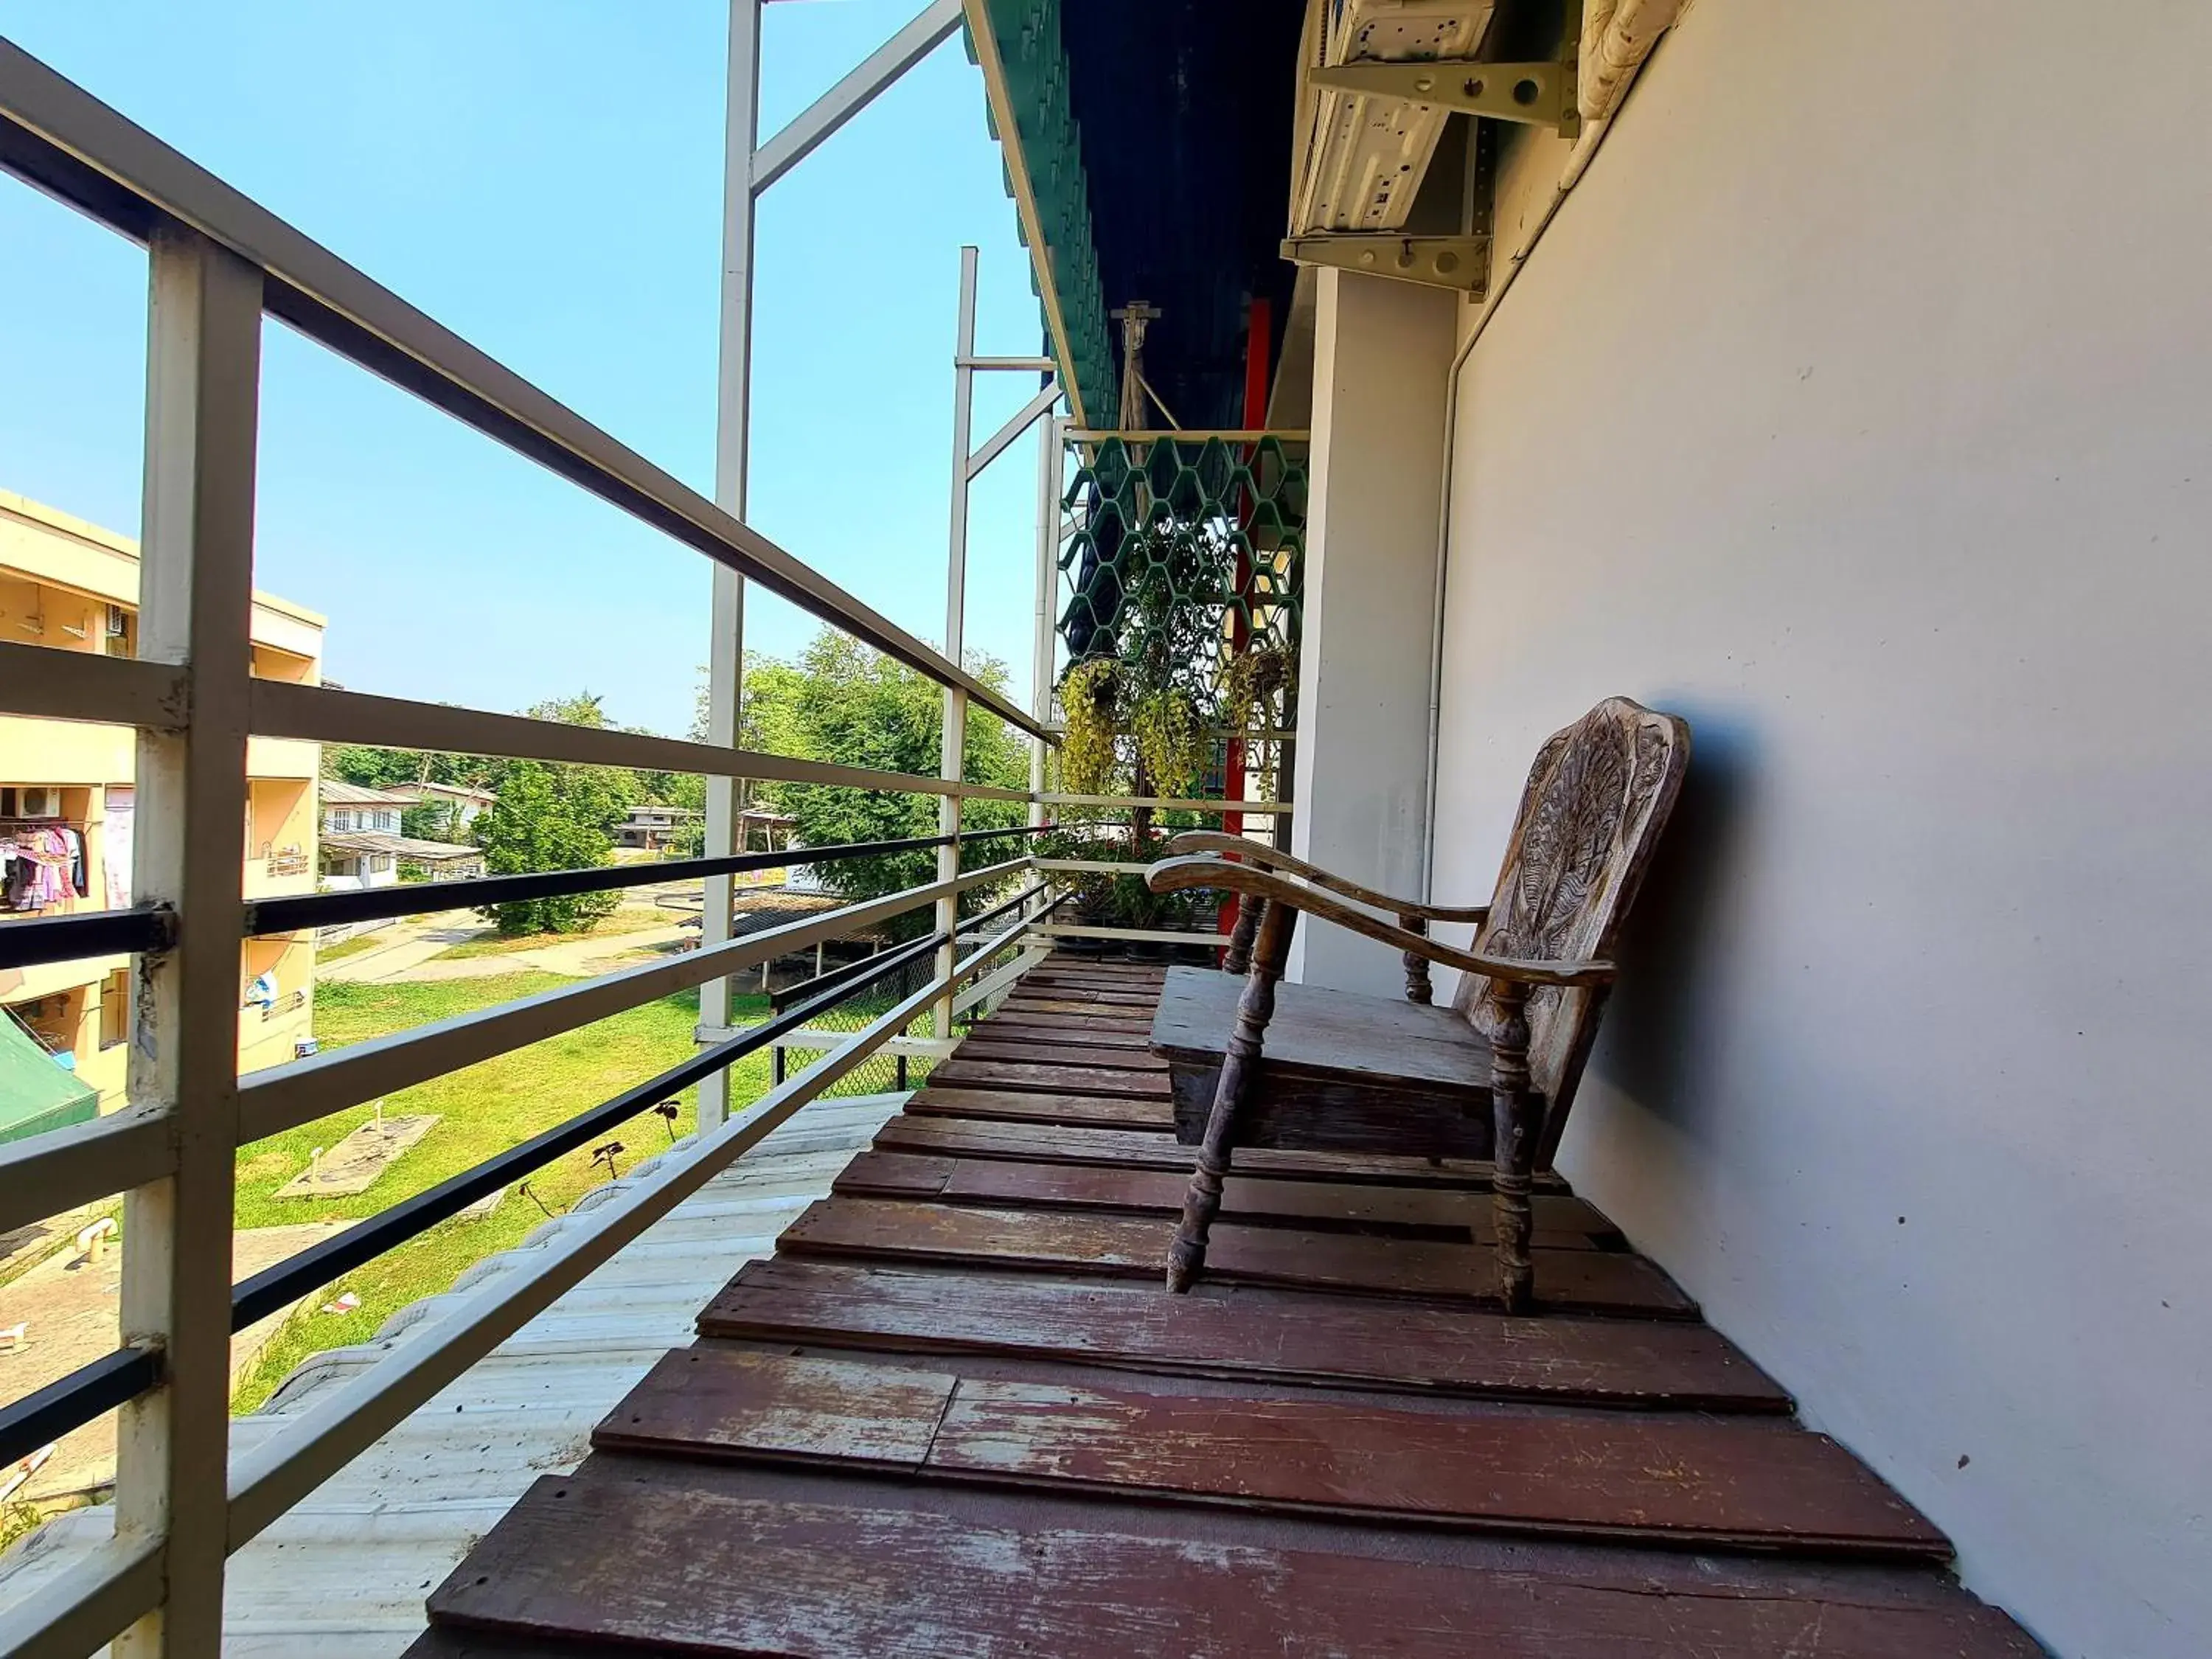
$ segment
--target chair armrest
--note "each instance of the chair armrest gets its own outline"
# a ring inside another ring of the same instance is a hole
[[[1176,856],[1152,865],[1146,872],[1146,884],[1157,893],[1194,888],[1229,890],[1279,903],[1441,965],[1524,985],[1589,988],[1607,984],[1618,975],[1615,964],[1606,961],[1539,961],[1498,957],[1454,947],[1390,923],[1347,904],[1312,883],[1210,855]]]
[[[1167,845],[1174,854],[1233,854],[1253,863],[1285,872],[1388,914],[1444,922],[1480,923],[1487,918],[1489,907],[1441,907],[1399,898],[1367,888],[1260,842],[1212,830],[1191,830],[1175,836]]]

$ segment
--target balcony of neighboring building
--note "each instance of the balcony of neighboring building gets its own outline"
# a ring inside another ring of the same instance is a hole
[[[0,640],[74,652],[128,657],[136,653],[140,557],[136,540],[12,492],[0,489]],[[83,783],[129,781],[135,764],[135,735],[125,727],[0,718],[0,776]],[[255,592],[250,619],[253,673],[258,678],[304,684],[319,684],[326,617],[275,594]],[[256,778],[312,779],[319,770],[319,744],[256,734],[248,739],[248,772]]]
[[[0,722],[0,755],[23,768],[0,771],[0,927],[40,917],[65,916],[127,903],[131,789],[128,783],[55,782],[58,771],[38,769],[39,755],[5,744],[23,732],[131,736],[120,729],[18,720]],[[125,957],[104,957],[0,969],[0,1002],[10,1006],[85,995],[108,973],[128,965]],[[84,773],[98,764],[96,744],[90,763],[82,754],[57,763]]]
[[[316,948],[313,932],[248,939],[242,957],[238,1068],[242,1074],[293,1061],[312,1045]]]
[[[254,609],[252,672],[258,678],[310,685],[320,684],[322,618],[268,595],[257,595]],[[313,742],[255,734],[248,738],[247,771],[253,779],[313,780],[320,772],[320,746]]]
[[[284,894],[309,892],[315,888],[318,852],[316,786],[313,779],[254,775],[249,783],[248,791],[244,896],[249,900]]]

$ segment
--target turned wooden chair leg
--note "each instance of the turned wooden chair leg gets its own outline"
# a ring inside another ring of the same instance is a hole
[[[1170,1292],[1185,1292],[1204,1266],[1209,1229],[1219,1209],[1231,1155],[1237,1116],[1260,1064],[1265,1031],[1273,1012],[1276,986],[1283,973],[1297,911],[1279,902],[1269,902],[1259,924],[1249,969],[1241,998],[1178,1229],[1170,1249],[1166,1281]]]
[[[1500,1295],[1507,1312],[1526,1312],[1533,1304],[1532,1225],[1531,1196],[1536,1114],[1528,1057],[1529,1030],[1526,1016],[1528,987],[1493,979],[1491,994],[1496,1024],[1491,1035],[1494,1132],[1493,1207]]]
[[[1431,1005],[1434,999],[1428,958],[1409,950],[1401,954],[1405,973],[1405,994],[1408,1001],[1420,1005]],[[1398,921],[1406,930],[1425,937],[1429,930],[1425,918],[1410,915],[1401,915]]]
[[[1231,974],[1243,975],[1249,972],[1256,933],[1268,902],[1264,898],[1255,896],[1245,896],[1240,899],[1237,915],[1223,960],[1223,969]]]

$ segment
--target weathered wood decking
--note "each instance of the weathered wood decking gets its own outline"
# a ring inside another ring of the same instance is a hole
[[[1395,1655],[1612,1659],[1614,1655],[2025,1656],[2040,1650],[1947,1577],[1942,1535],[1845,1449],[1793,1420],[1790,1401],[1595,1209],[1553,1181],[1536,1200],[1538,1317],[1508,1317],[1492,1307],[1485,1166],[1469,1162],[1276,1150],[1240,1152],[1200,1288],[1170,1297],[1159,1274],[1192,1152],[1174,1142],[1164,1075],[1145,1046],[1153,970],[1051,958],[1030,977],[781,1239],[776,1257],[748,1265],[700,1316],[698,1343],[670,1353],[601,1425],[578,1472],[541,1480],[434,1595],[417,1659],[638,1652],[882,1656]]]

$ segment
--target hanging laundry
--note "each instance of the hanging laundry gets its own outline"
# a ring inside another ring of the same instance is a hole
[[[26,908],[43,909],[62,905],[71,895],[70,847],[58,829],[40,827],[19,831],[16,839],[19,854],[30,861],[33,872],[30,888],[30,903]]]

